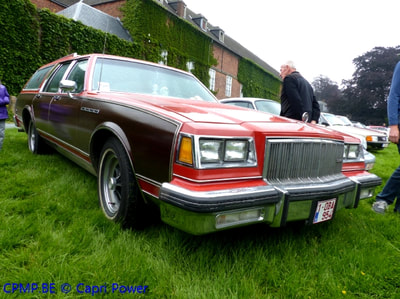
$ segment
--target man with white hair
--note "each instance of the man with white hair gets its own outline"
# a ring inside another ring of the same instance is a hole
[[[319,105],[315,97],[313,89],[309,82],[297,71],[293,61],[288,61],[280,67],[280,75],[283,80],[281,95],[281,111],[279,115],[298,120],[306,120],[307,122],[318,123],[320,115],[320,110]]]

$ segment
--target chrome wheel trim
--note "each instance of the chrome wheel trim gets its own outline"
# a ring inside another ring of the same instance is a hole
[[[121,177],[121,171],[119,162],[117,157],[113,151],[110,149],[103,155],[102,175],[101,179],[102,185],[103,201],[104,199],[103,205],[106,210],[107,214],[112,217],[118,212],[120,208],[122,188]]]
[[[34,152],[35,148],[36,140],[36,136],[35,131],[34,124],[31,122],[29,126],[29,137],[28,135],[29,141],[29,149],[32,151],[30,152]]]

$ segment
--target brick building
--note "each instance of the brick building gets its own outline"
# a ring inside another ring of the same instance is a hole
[[[208,22],[207,18],[201,14],[196,13],[190,10],[182,0],[155,0],[172,14],[184,19],[192,24],[213,40],[213,55],[217,60],[218,64],[210,70],[210,89],[215,91],[217,98],[242,97],[242,86],[238,79],[238,70],[239,62],[242,57],[252,61],[271,75],[280,82],[279,73],[269,65],[240,44],[225,34],[221,28],[214,26]],[[122,14],[120,8],[125,4],[126,0],[30,0],[39,8],[48,8],[53,12],[57,13],[79,3],[92,7],[116,18],[122,18]],[[98,30],[103,28],[96,27]]]

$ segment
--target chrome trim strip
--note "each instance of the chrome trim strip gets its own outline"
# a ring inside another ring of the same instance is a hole
[[[174,177],[180,178],[191,182],[200,183],[204,183],[221,182],[225,182],[241,180],[245,180],[262,179],[262,176],[258,176],[240,177],[236,177],[220,179],[201,180],[197,180],[183,176],[175,174],[174,173]]]
[[[144,181],[156,187],[160,188],[162,184],[162,183],[155,181],[144,176],[136,173],[136,177],[139,179]]]
[[[77,155],[73,152],[67,149],[69,148],[73,149],[75,151],[80,153],[81,155],[87,157],[90,161],[90,156],[89,154],[74,146],[62,140],[57,137],[42,130],[38,129],[37,129],[41,134],[42,137],[47,139],[48,140],[53,143],[55,143],[50,140],[50,138],[58,142],[56,144],[61,147],[75,155],[79,157],[78,155]]]

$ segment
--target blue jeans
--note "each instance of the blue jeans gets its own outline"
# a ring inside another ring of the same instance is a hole
[[[2,148],[3,142],[5,134],[5,119],[1,120],[0,121],[0,151]]]
[[[393,204],[396,198],[397,198],[397,200],[395,206],[395,211],[396,211],[400,212],[400,165],[393,173],[389,179],[386,183],[383,189],[376,197],[376,201],[383,200],[387,202],[389,204]],[[397,144],[399,152],[400,154],[400,143],[398,144]]]

